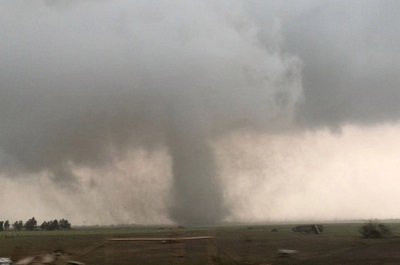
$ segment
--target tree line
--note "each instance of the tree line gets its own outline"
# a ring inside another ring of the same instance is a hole
[[[4,221],[0,221],[0,231],[8,230],[12,229],[17,230],[26,230],[30,231],[35,230],[49,230],[47,231],[56,230],[69,230],[71,229],[71,225],[68,220],[64,219],[56,220],[58,219],[48,221],[44,221],[41,225],[38,225],[37,220],[33,217],[24,222],[21,220],[19,221],[15,221],[12,225],[8,220]]]

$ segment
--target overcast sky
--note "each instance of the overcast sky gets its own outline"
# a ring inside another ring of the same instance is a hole
[[[6,202],[0,208],[0,219],[25,220],[33,216],[40,222],[49,219],[66,218],[74,224],[160,223],[213,224],[225,221],[275,221],[400,218],[400,197],[396,188],[400,149],[399,123],[400,45],[400,1],[382,1],[256,1],[104,1],[2,1],[0,5],[0,179],[0,199]]]

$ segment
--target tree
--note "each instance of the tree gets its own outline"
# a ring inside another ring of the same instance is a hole
[[[52,221],[51,220],[49,226],[49,230],[59,230],[59,224],[57,220],[56,219]]]
[[[10,224],[8,220],[7,219],[4,223],[4,230],[9,230],[10,226]]]
[[[27,220],[25,224],[24,223],[24,228],[27,230],[33,230],[37,224],[37,222],[35,218],[33,216],[31,219]]]
[[[0,231],[3,231],[4,221],[0,221]]]
[[[23,226],[23,224],[22,220],[18,221],[15,221],[13,224],[13,228],[16,230],[22,230]]]
[[[59,222],[59,229],[62,230],[70,230],[71,228],[71,224],[67,221],[69,220],[63,219],[62,218]]]
[[[49,223],[45,221],[40,225],[40,228],[43,230],[49,230]]]

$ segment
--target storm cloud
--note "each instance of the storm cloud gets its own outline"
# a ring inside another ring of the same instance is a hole
[[[215,223],[222,220],[226,211],[210,140],[238,126],[264,130],[289,123],[296,105],[301,97],[300,62],[297,57],[267,50],[257,38],[257,27],[239,3],[209,2],[200,3],[136,1],[108,2],[37,2],[7,2],[2,5],[0,24],[3,31],[1,50],[1,81],[0,117],[1,167],[5,176],[16,176],[45,173],[62,187],[79,190],[74,172],[78,167],[106,168],[125,158],[128,151],[143,148],[151,152],[166,147],[171,159],[173,182],[170,199],[171,219],[183,223]]]
[[[287,19],[291,21],[285,29],[288,50],[302,58],[304,65],[303,77],[304,97],[306,101],[301,110],[304,120],[310,125],[339,127],[344,124],[372,124],[397,121],[400,116],[400,109],[398,105],[400,97],[399,85],[400,81],[398,73],[400,66],[400,61],[395,59],[400,49],[397,44],[400,40],[398,11],[400,6],[397,1],[320,1]]]
[[[318,130],[349,131],[348,126],[363,126],[370,127],[389,122],[396,123],[400,115],[398,87],[400,64],[396,57],[399,51],[399,19],[396,13],[400,6],[396,1],[203,1],[197,2],[171,1],[3,1],[0,5],[0,175],[6,184],[2,190],[17,190],[36,201],[41,212],[52,212],[92,222],[101,215],[99,223],[133,222],[158,223],[162,220],[190,224],[214,224],[224,220],[249,219],[260,214],[251,212],[251,199],[239,198],[262,186],[272,202],[281,201],[283,178],[294,185],[298,173],[305,170],[289,171],[284,165],[300,161],[287,149],[302,149],[304,143],[313,142],[303,136],[311,129],[319,137],[332,140]],[[16,216],[25,216],[22,208]],[[254,158],[253,151],[261,156]]]

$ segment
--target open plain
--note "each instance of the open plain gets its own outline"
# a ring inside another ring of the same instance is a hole
[[[224,227],[179,227],[136,227],[78,228],[68,231],[4,231],[0,233],[0,257],[9,257],[15,262],[25,257],[49,253],[59,253],[65,260],[59,259],[57,263],[61,264],[69,260],[74,260],[89,264],[111,264],[115,265],[130,264],[257,264],[390,264],[400,264],[400,237],[397,236],[400,231],[400,224],[394,223],[386,224],[394,232],[392,237],[377,239],[363,239],[358,231],[362,223],[349,223],[347,224],[324,224],[324,233],[303,235],[290,230],[297,224],[222,226]],[[179,237],[194,238],[200,237],[197,240],[174,241]],[[290,254],[283,254],[278,251],[289,250]],[[114,241],[110,239],[125,239],[129,240]],[[138,238],[141,240],[135,241],[130,241]],[[147,240],[158,238],[161,240]],[[164,240],[170,238],[175,240]]]

